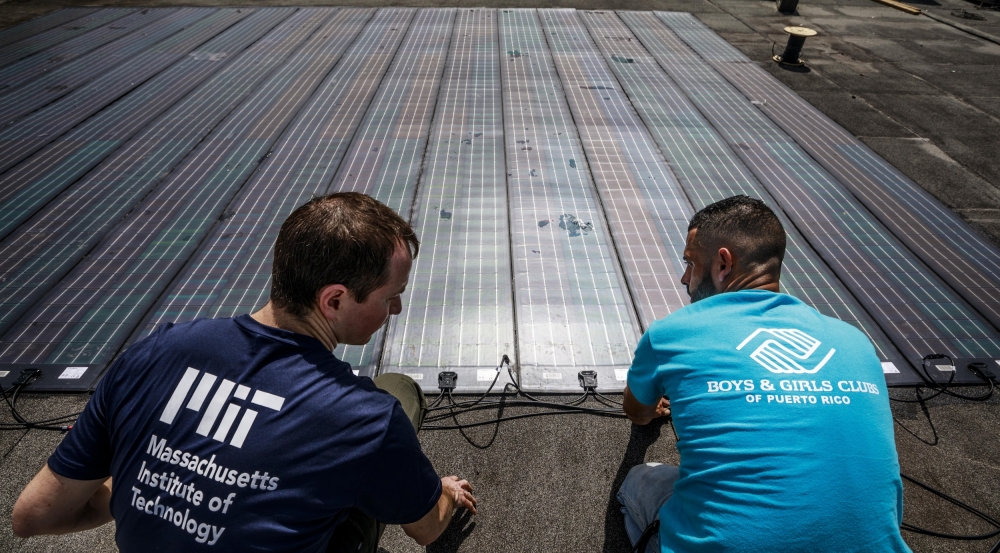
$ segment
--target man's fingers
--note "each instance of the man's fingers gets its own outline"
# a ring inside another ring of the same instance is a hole
[[[457,483],[463,488],[463,489],[469,492],[474,492],[473,488],[470,483],[466,480],[462,480]]]

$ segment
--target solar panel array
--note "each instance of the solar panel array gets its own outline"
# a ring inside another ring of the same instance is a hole
[[[636,342],[650,323],[686,305],[688,297],[679,281],[687,222],[697,209],[736,193],[761,198],[775,209],[789,233],[782,290],[863,330],[874,343],[890,384],[916,384],[923,355],[942,352],[957,361],[956,381],[975,382],[965,367],[970,361],[1000,362],[1000,252],[933,198],[689,14],[552,9],[170,8],[61,10],[0,33],[0,384],[29,366],[44,370],[36,389],[87,389],[120,352],[164,323],[253,312],[268,300],[273,242],[287,214],[314,195],[350,190],[371,194],[410,220],[422,241],[402,310],[366,345],[340,346],[336,352],[364,375],[401,371],[434,391],[439,371],[456,371],[459,392],[482,391],[494,380],[500,357],[508,355],[524,388],[542,391],[578,391],[577,372],[595,369],[601,390],[621,390]]]

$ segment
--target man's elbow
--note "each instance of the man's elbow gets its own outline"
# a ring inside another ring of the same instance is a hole
[[[37,526],[37,522],[20,501],[15,504],[12,515],[12,528],[14,535],[20,538],[27,538],[38,535],[42,533]]]

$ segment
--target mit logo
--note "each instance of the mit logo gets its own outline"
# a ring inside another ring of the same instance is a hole
[[[820,346],[821,342],[797,329],[767,329],[761,328],[756,330],[745,339],[736,349],[739,351],[761,333],[771,335],[749,356],[772,373],[813,374],[819,371],[829,360],[834,354],[836,350],[832,348],[814,368],[807,368],[799,363],[810,358]]]
[[[252,389],[243,385],[238,385],[224,378],[212,397],[196,430],[197,434],[208,437],[223,407],[227,408],[212,438],[224,443],[241,408],[240,404],[232,403],[225,405],[231,396],[245,401]],[[161,414],[160,421],[169,425],[174,422],[188,393],[201,372],[193,368],[188,368],[177,385]],[[205,372],[187,403],[186,408],[199,413],[217,379],[215,375]],[[258,412],[247,407],[229,443],[237,448],[241,448]],[[284,398],[257,389],[249,402],[280,412]]]

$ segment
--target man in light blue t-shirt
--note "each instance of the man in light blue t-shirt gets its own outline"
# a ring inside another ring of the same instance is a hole
[[[687,286],[692,304],[651,325],[638,344],[625,391],[624,411],[636,425],[671,413],[678,437],[679,467],[649,463],[632,468],[618,495],[633,544],[656,518],[662,522],[646,551],[827,551],[832,552],[909,551],[898,530],[902,519],[902,490],[887,391],[878,356],[868,338],[853,326],[826,316],[793,297],[779,292],[779,276],[785,249],[785,232],[779,220],[763,202],[740,195],[712,204],[696,214],[690,224],[684,256],[687,267],[681,282]]]

